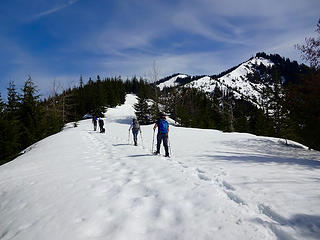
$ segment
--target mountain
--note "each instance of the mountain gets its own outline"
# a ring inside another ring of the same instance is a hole
[[[166,78],[164,82],[163,80],[156,85],[162,90],[166,87],[180,86],[198,89],[208,93],[213,93],[216,87],[223,92],[227,91],[232,93],[236,99],[245,99],[256,105],[261,107],[265,103],[266,99],[265,92],[269,89],[274,89],[276,84],[285,84],[289,81],[296,81],[298,75],[308,71],[308,67],[304,65],[298,65],[297,62],[290,62],[290,60],[282,58],[278,55],[269,55],[262,53],[257,53],[257,55],[249,60],[218,75],[206,76],[199,76],[191,77],[183,74],[173,75],[175,77]],[[281,83],[276,83],[272,76],[275,71],[279,71]],[[276,62],[275,64],[272,60]],[[186,81],[181,81],[182,79]]]
[[[137,102],[136,97],[132,95],[127,95],[125,104],[113,108],[109,108],[104,117],[106,133],[102,134],[93,131],[93,127],[90,119],[80,121],[75,129],[72,123],[68,124],[62,132],[43,139],[27,149],[23,155],[8,163],[0,166],[0,239],[44,239],[48,240],[65,239],[219,239],[319,239],[320,229],[319,219],[320,213],[319,198],[320,153],[316,151],[308,151],[304,146],[290,141],[289,147],[276,138],[261,137],[243,133],[225,133],[221,131],[170,126],[171,158],[150,155],[153,142],[153,125],[142,126],[142,139],[139,135],[138,148],[132,145],[132,135],[128,135],[129,125],[134,114],[133,104]]]
[[[218,78],[212,78],[208,76],[198,79],[200,80],[193,81],[185,85],[187,87],[192,87],[200,89],[206,92],[213,92],[216,87],[226,92],[226,89],[231,90],[234,94],[235,98],[243,98],[248,99],[258,104],[262,102],[262,95],[265,84],[261,82],[255,83],[249,80],[248,76],[259,72],[258,68],[262,65],[267,68],[271,68],[275,65],[269,60],[264,58],[258,57],[254,57],[240,65],[232,71]]]

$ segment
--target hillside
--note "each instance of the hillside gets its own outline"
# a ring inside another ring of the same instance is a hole
[[[13,239],[159,239],[319,239],[320,233],[319,179],[320,169],[320,153],[316,151],[308,151],[301,145],[291,142],[291,147],[285,146],[277,139],[239,133],[225,133],[215,130],[208,130],[177,127],[171,126],[170,139],[172,159],[150,155],[153,134],[152,125],[142,126],[143,142],[139,141],[140,146],[134,148],[128,139],[128,127],[134,112],[132,105],[136,100],[133,95],[127,95],[125,104],[111,109],[105,114],[106,134],[94,133],[90,119],[81,121],[76,129],[69,124],[64,130],[33,145],[20,157],[0,167],[0,240]]]

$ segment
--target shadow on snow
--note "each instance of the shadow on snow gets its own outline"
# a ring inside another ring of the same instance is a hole
[[[139,154],[135,155],[129,155],[128,157],[136,158],[137,157],[146,157],[146,156],[150,157],[152,155],[148,154]]]
[[[303,214],[294,214],[291,218],[287,219],[275,212],[269,207],[262,204],[258,206],[261,212],[277,223],[273,223],[266,221],[261,220],[263,219],[257,218],[256,220],[257,222],[270,228],[275,234],[278,238],[282,240],[293,239],[293,238],[283,231],[281,230],[281,226],[290,227],[296,230],[302,236],[310,238],[319,239],[320,235],[320,216]]]
[[[212,160],[223,161],[237,162],[252,163],[276,163],[290,165],[298,165],[312,169],[313,168],[320,168],[320,161],[307,159],[291,158],[275,156],[265,155],[249,155],[238,153],[240,154],[227,156],[219,155],[201,155],[198,157],[206,157],[214,159]]]

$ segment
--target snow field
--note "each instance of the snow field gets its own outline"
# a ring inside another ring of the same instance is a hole
[[[143,145],[139,134],[139,147],[132,146],[132,135],[128,134],[129,124],[134,113],[132,105],[136,100],[134,96],[128,94],[126,104],[107,111],[105,121],[106,135],[94,131],[90,120],[80,121],[78,128],[67,128],[62,132],[40,141],[24,154],[13,161],[0,167],[0,239],[176,239],[318,239],[320,232],[320,193],[319,189],[320,157],[319,152],[285,146],[274,139],[239,133],[224,133],[214,130],[189,129],[170,126],[170,144],[172,148],[172,158],[150,155],[153,135],[152,125],[142,127]]]

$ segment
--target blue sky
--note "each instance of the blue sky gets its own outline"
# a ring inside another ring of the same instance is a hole
[[[86,82],[89,77],[95,79],[98,74],[102,77],[121,75],[124,79],[134,75],[151,78],[152,64],[155,62],[161,78],[178,72],[192,75],[203,74],[216,74],[242,62],[253,56],[257,52],[278,53],[283,56],[301,62],[297,50],[293,47],[297,43],[303,43],[305,37],[314,36],[317,21],[319,17],[320,1],[316,0],[219,0],[78,0],[1,0],[0,5],[0,92],[5,99],[9,81],[14,81],[18,89],[22,88],[24,82],[30,74],[43,96],[50,94],[54,80],[64,88],[77,84],[81,74]]]

